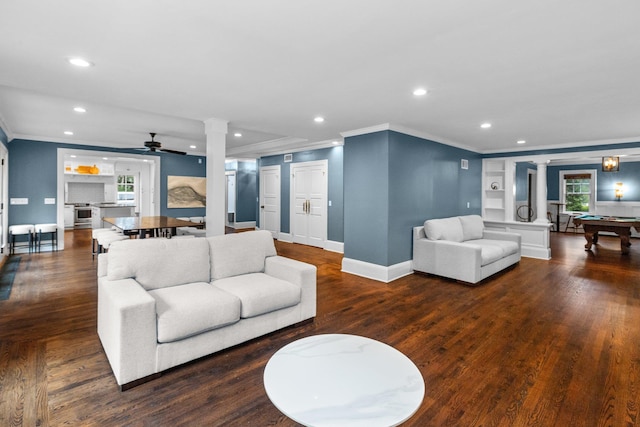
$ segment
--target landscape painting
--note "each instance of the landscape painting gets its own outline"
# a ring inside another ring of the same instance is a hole
[[[167,185],[168,190],[167,203],[167,208],[197,208],[206,206],[206,177],[168,176]]]

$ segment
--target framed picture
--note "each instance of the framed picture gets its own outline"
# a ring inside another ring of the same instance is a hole
[[[206,177],[168,176],[167,181],[167,208],[197,208],[206,206]]]

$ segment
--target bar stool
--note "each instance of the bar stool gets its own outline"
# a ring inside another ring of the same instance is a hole
[[[116,241],[125,240],[129,239],[129,237],[114,231],[107,233],[100,233],[97,237],[98,249],[98,253],[103,253],[107,251],[111,243]]]
[[[116,231],[112,228],[101,228],[97,229],[92,229],[92,259],[98,254],[97,239],[100,234],[105,233],[112,233]]]
[[[37,252],[41,252],[42,234],[49,234],[51,238],[51,245],[52,249],[57,251],[58,247],[58,228],[57,224],[53,223],[49,223],[45,224],[36,224],[35,226],[36,240],[35,245],[37,248]]]
[[[14,254],[16,245],[15,238],[16,235],[28,235],[28,243],[29,253],[31,253],[33,248],[33,241],[34,225],[28,224],[22,224],[20,225],[13,225],[9,226],[9,235],[10,255]]]

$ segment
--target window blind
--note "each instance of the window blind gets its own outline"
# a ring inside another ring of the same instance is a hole
[[[591,174],[589,173],[578,173],[574,174],[565,174],[564,177],[565,180],[572,179],[591,179]]]

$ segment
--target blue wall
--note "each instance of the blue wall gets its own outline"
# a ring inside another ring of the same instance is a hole
[[[559,200],[560,180],[560,171],[574,170],[595,169],[597,177],[596,178],[597,187],[596,192],[596,199],[598,202],[611,201],[616,201],[614,193],[614,187],[616,182],[622,182],[624,185],[624,195],[621,201],[640,201],[640,162],[621,162],[620,167],[618,172],[602,172],[602,168],[601,163],[592,164],[554,166],[547,167],[547,196],[549,200]]]
[[[44,198],[56,198],[56,203],[65,203],[57,199],[57,144],[45,142],[14,140],[8,144],[9,160],[9,198],[29,198],[27,205],[9,205],[8,214],[8,225],[19,224],[56,223],[57,211],[56,205],[44,205]]]
[[[141,154],[136,150],[120,150],[107,147],[100,147],[14,139],[8,143],[9,159],[9,198],[29,198],[29,205],[9,205],[8,213],[9,217],[8,224],[35,223],[51,223],[56,222],[57,209],[55,205],[44,205],[44,198],[57,198],[57,149],[62,148],[95,151],[118,152],[132,154]],[[167,175],[205,176],[206,170],[206,158],[195,156],[182,156],[165,153],[149,153],[149,155],[161,155],[161,172],[160,183],[161,215],[176,216],[204,216],[207,208],[181,209],[166,209],[167,187]],[[64,203],[64,200],[56,200],[57,203]],[[198,164],[198,159],[202,159],[202,164]]]
[[[345,138],[344,175],[345,257],[384,266],[395,264],[412,259],[412,227],[422,224],[426,219],[471,214],[481,214],[481,156],[477,153],[392,131],[383,131]],[[469,169],[460,169],[461,158],[469,160]]]
[[[333,206],[328,207],[327,239],[331,241],[340,242],[344,241],[343,183],[343,147],[337,146],[330,148],[294,153],[292,163],[324,160],[328,160],[328,198]],[[281,232],[286,233],[290,232],[290,163],[285,163],[282,155],[262,157],[259,161],[259,167],[280,165],[281,169]],[[259,203],[256,202],[256,211]],[[259,181],[256,186],[259,188]],[[259,214],[257,218],[259,224]]]

